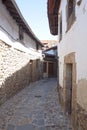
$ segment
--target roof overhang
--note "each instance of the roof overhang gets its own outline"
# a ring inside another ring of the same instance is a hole
[[[62,0],[48,0],[48,8],[47,6],[48,10],[48,18],[50,30],[51,34],[56,35],[58,34],[58,12],[60,4],[60,1]]]
[[[17,23],[18,25],[22,27],[25,32],[33,39],[37,42],[36,43],[40,45],[40,46],[44,46],[43,45],[40,41],[35,35],[32,31],[31,29],[25,20],[20,11],[15,1],[16,0],[2,0],[3,3],[6,7],[10,14]]]

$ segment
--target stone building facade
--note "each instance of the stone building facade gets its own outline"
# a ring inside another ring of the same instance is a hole
[[[38,80],[42,77],[42,44],[39,40],[34,34],[29,26],[24,19],[15,1],[11,0],[0,0],[0,104],[4,103],[5,101],[16,93],[20,90],[26,86],[31,82]]]
[[[54,0],[48,0],[48,14],[50,30],[53,35],[57,35],[58,33],[58,46],[59,66],[59,83],[58,90],[59,94],[60,102],[64,111],[71,116],[72,120],[73,129],[76,130],[87,130],[87,68],[86,70],[87,62],[86,58],[87,52],[87,45],[86,40],[87,42],[87,35],[86,37],[87,31],[86,27],[87,15],[87,1],[85,0],[58,0],[60,1]]]

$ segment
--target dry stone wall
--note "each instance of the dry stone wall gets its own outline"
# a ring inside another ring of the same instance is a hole
[[[10,46],[9,46],[5,43],[1,41],[0,42],[0,104],[1,104],[16,93],[21,89],[28,85],[29,85],[30,82],[33,77],[31,78],[32,75],[34,75],[34,79],[31,81],[34,81],[38,79],[40,79],[36,77],[37,75],[33,71],[31,76],[30,60],[30,58],[28,54],[25,53],[18,50],[14,49]],[[35,69],[36,64],[35,64],[36,62],[34,61],[32,70]]]

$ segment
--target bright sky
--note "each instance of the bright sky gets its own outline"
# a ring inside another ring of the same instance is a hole
[[[57,36],[54,36],[50,34],[49,26],[48,22],[47,11],[47,0],[16,0],[16,2],[23,16],[27,22],[34,33],[38,38],[38,39],[43,40],[57,40]]]

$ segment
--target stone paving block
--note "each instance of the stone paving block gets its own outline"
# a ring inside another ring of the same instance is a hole
[[[35,130],[35,127],[30,124],[28,125],[18,126],[17,125],[16,130]]]
[[[51,127],[50,126],[46,126],[45,130],[46,129],[47,130],[51,130]]]
[[[38,122],[39,127],[40,126],[44,126],[45,122],[44,124],[44,119],[39,119]]]
[[[7,130],[15,130],[15,126],[10,124],[9,124],[7,128]]]
[[[39,130],[46,130],[45,127],[41,127],[39,128],[37,129]]]
[[[64,115],[64,113],[62,111],[58,101],[58,94],[56,88],[57,88],[57,84],[56,79],[48,79],[45,83],[45,79],[43,80],[41,80],[35,83],[33,83],[28,87],[27,87],[20,92],[12,98],[5,103],[1,108],[0,106],[0,130],[72,130],[70,120],[67,115]],[[12,112],[12,114],[8,114]],[[36,97],[34,96],[39,95]],[[8,128],[7,126],[8,124]],[[14,125],[11,125],[12,124]]]

